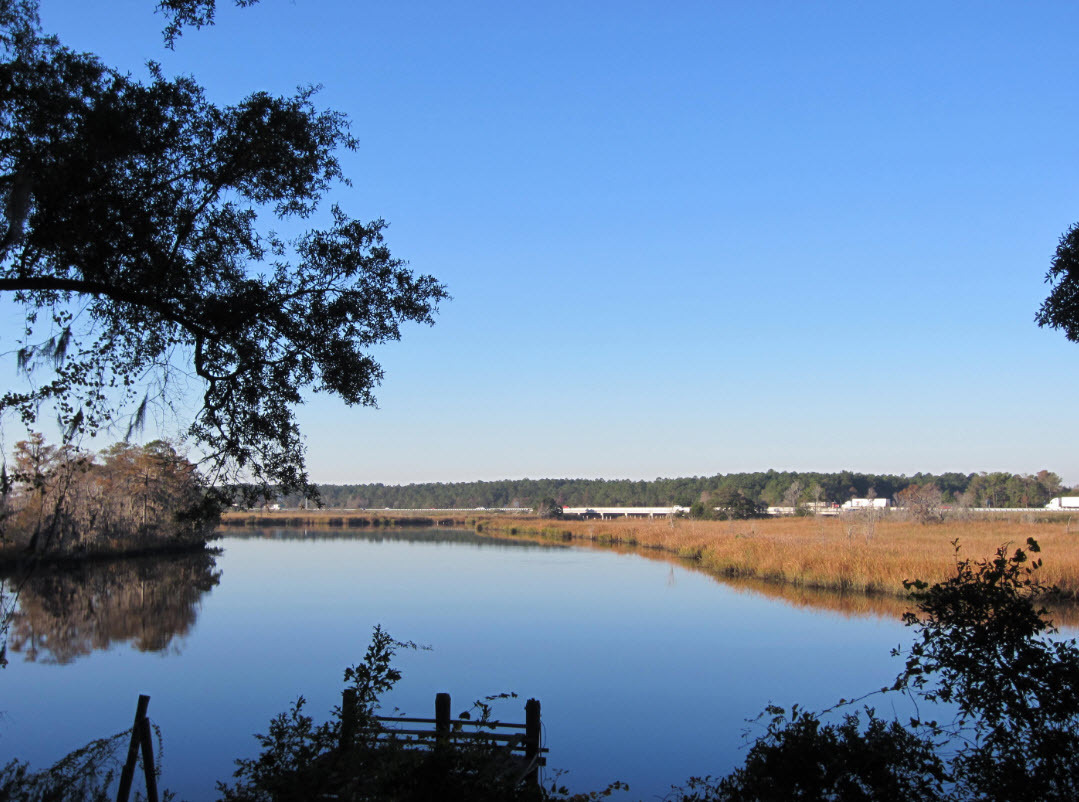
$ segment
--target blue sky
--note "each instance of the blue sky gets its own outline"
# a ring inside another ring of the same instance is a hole
[[[172,53],[163,49],[152,0],[42,0],[43,25],[68,43],[142,76],[146,58],[198,77],[216,102],[234,102],[257,88],[285,94],[304,84],[321,83],[320,104],[349,113],[362,147],[344,160],[355,185],[332,196],[356,217],[387,219],[393,253],[445,282],[453,296],[431,328],[413,327],[377,353],[386,371],[377,409],[349,409],[331,398],[312,397],[302,412],[312,478],[326,482],[405,482],[563,476],[652,478],[768,469],[893,472],[1056,469],[1069,483],[1079,482],[1079,453],[1073,419],[1079,392],[1079,346],[1034,325],[1032,317],[1048,291],[1042,280],[1059,236],[1079,218],[1079,129],[1074,31],[1079,29],[1079,7],[1056,3],[721,3],[717,2],[369,3],[358,0],[265,0],[251,9],[220,8],[216,28],[185,34]]]

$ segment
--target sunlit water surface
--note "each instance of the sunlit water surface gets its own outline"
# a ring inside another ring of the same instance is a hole
[[[23,591],[24,616],[9,644],[9,665],[0,672],[0,758],[20,757],[41,768],[90,739],[129,727],[138,693],[150,694],[150,716],[164,731],[164,785],[190,801],[216,798],[215,780],[231,778],[234,758],[256,753],[254,734],[302,693],[311,712],[323,717],[339,701],[343,668],[360,660],[374,625],[380,624],[395,637],[430,646],[431,650],[399,653],[403,679],[385,701],[410,715],[431,717],[435,692],[451,692],[455,715],[482,696],[513,691],[521,696],[495,708],[502,720],[523,721],[524,699],[541,699],[548,758],[547,776],[560,769],[571,790],[592,790],[619,779],[630,784],[629,799],[658,799],[691,776],[726,774],[744,756],[746,723],[770,702],[822,707],[887,684],[901,667],[889,650],[910,638],[903,626],[892,618],[857,617],[792,604],[719,582],[687,568],[634,555],[478,538],[468,533],[427,530],[333,536],[301,530],[264,530],[250,535],[224,537],[217,561],[168,564],[164,577],[147,566],[124,569],[123,590],[89,571],[74,590],[48,586],[38,593]],[[104,595],[121,599],[117,609],[101,609]],[[189,578],[169,586],[167,576]]]

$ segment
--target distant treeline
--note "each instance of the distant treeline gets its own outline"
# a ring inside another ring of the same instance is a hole
[[[944,503],[981,507],[1043,507],[1052,497],[1069,492],[1056,474],[1044,470],[1033,476],[1008,473],[884,475],[846,472],[833,473],[769,471],[752,473],[720,474],[708,477],[664,478],[648,481],[588,479],[529,479],[452,483],[427,483],[398,486],[378,484],[319,485],[323,505],[332,508],[371,509],[389,508],[400,509],[472,509],[480,507],[534,507],[546,497],[566,506],[689,506],[727,490],[739,491],[748,498],[772,506],[787,506],[814,501],[841,503],[855,497],[892,498],[909,487],[931,485],[940,490]],[[301,506],[301,498],[290,496],[281,500],[286,507]]]

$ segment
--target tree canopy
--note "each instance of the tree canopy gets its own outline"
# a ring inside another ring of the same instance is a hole
[[[348,183],[336,154],[357,147],[344,114],[315,108],[313,87],[284,98],[257,91],[234,105],[215,105],[192,76],[168,77],[153,63],[145,84],[102,63],[95,55],[74,52],[40,30],[36,0],[0,0],[0,290],[25,311],[25,327],[14,348],[19,366],[28,376],[26,386],[0,396],[0,412],[17,411],[28,425],[52,408],[67,434],[141,425],[150,408],[167,409],[193,385],[201,403],[183,425],[215,482],[243,478],[257,485],[309,490],[295,411],[304,388],[336,394],[348,404],[371,405],[383,370],[368,352],[372,345],[398,339],[404,321],[429,323],[446,289],[431,276],[414,274],[383,242],[384,221],[361,222],[333,204],[326,223],[288,240],[273,231],[319,211],[331,186]],[[164,0],[166,42],[172,43],[183,27],[213,23],[213,0]]]
[[[1052,291],[1040,308],[1035,319],[1039,326],[1060,329],[1070,341],[1079,342],[1079,225],[1073,225],[1061,238],[1045,278],[1046,282],[1052,285]]]

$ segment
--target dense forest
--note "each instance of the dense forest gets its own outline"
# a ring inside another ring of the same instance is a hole
[[[398,486],[378,484],[319,485],[323,505],[330,508],[381,509],[533,507],[546,497],[566,506],[688,506],[728,490],[738,491],[748,498],[772,506],[789,506],[814,501],[841,503],[855,497],[892,498],[911,487],[936,487],[944,503],[976,507],[1043,507],[1052,497],[1068,492],[1057,475],[1045,470],[1031,476],[1003,472],[972,474],[957,473],[901,475],[855,473],[847,470],[837,473],[770,471],[683,478],[660,478],[650,481],[591,479],[529,479],[448,483],[427,483]],[[303,505],[300,496],[283,496],[281,505],[291,507]]]

